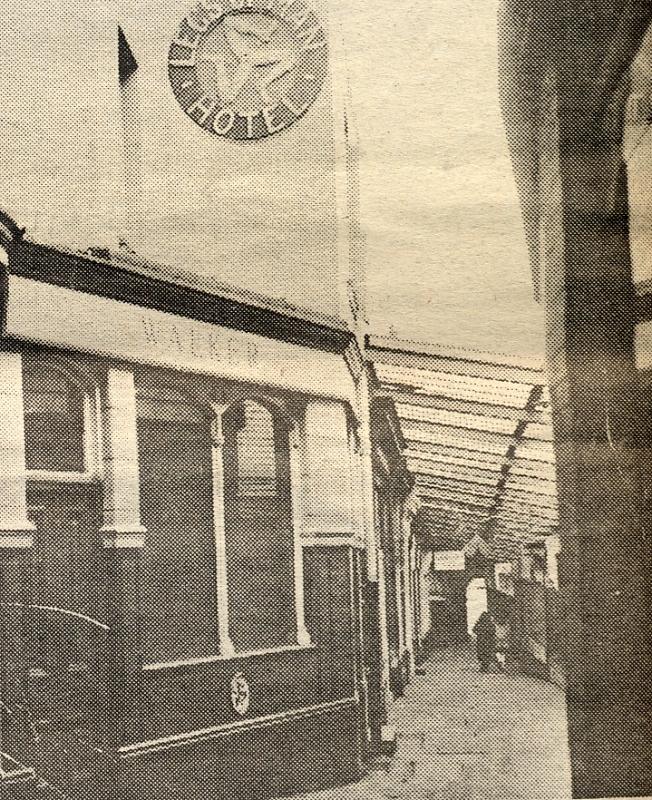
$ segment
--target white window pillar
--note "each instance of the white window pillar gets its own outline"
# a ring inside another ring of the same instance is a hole
[[[0,352],[0,549],[24,549],[32,546],[34,526],[27,518],[24,415],[21,353]]]
[[[307,646],[311,644],[310,635],[305,625],[304,567],[302,539],[303,525],[303,456],[304,438],[299,425],[295,423],[291,426],[289,434],[290,458],[290,470],[294,557],[294,581],[295,607],[297,631],[297,644]]]
[[[218,626],[220,641],[220,654],[227,656],[235,655],[235,649],[230,636],[229,623],[229,608],[225,521],[224,492],[224,470],[223,451],[224,445],[223,422],[223,415],[228,407],[221,405],[213,405],[212,409],[215,416],[212,423],[212,474],[213,496],[213,524],[215,548],[216,574],[216,587]]]
[[[141,525],[140,508],[139,469],[135,388],[133,374],[130,370],[110,369],[107,375],[106,391],[103,400],[103,455],[104,477],[104,523],[101,531],[104,548],[117,549],[143,548],[145,540],[145,528]]]

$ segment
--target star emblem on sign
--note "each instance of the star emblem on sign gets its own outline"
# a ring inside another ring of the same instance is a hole
[[[224,36],[234,57],[235,66],[229,71],[229,59],[223,55],[206,53],[202,56],[202,62],[213,65],[216,76],[216,88],[220,97],[227,102],[235,102],[238,96],[249,82],[260,96],[261,106],[270,104],[274,101],[268,89],[276,81],[296,67],[296,58],[290,49],[270,46],[270,39],[278,24],[276,20],[270,21],[269,30],[261,32],[256,30],[255,20],[243,14],[226,19],[224,23]]]
[[[231,698],[233,709],[241,716],[246,714],[249,708],[250,698],[250,692],[248,683],[243,673],[238,671],[233,677],[231,681]]]
[[[318,96],[327,71],[327,40],[314,11],[299,2],[290,3],[286,0],[247,0],[246,7],[241,0],[203,1],[183,20],[169,51],[168,68],[172,88],[178,102],[189,117],[208,132],[231,139],[254,140],[277,133],[291,125],[304,114]]]

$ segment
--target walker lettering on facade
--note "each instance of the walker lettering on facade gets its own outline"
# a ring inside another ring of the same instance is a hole
[[[180,356],[189,356],[208,359],[230,363],[244,363],[253,368],[258,363],[258,348],[255,342],[240,341],[234,337],[226,337],[221,333],[211,330],[200,330],[195,327],[183,328],[174,324],[162,324],[148,316],[143,316],[141,320],[143,332],[147,343],[159,347],[164,347]]]
[[[340,355],[266,337],[156,310],[147,309],[12,275],[8,279],[5,333],[26,341],[37,341],[59,347],[70,347],[74,343],[93,353],[191,372],[221,376],[228,379],[250,381],[348,400],[355,393],[353,380],[344,360]]]
[[[320,92],[327,72],[327,39],[315,13],[299,0],[201,0],[181,22],[168,54],[169,79],[176,99],[189,117],[208,132],[231,139],[252,140],[263,138],[287,128],[306,112]]]

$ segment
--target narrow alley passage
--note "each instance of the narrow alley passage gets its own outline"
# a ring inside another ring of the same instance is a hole
[[[571,797],[564,697],[562,691],[553,684],[520,674],[480,674],[471,650],[465,647],[435,651],[408,689],[405,696],[394,704],[391,721],[398,731],[398,747],[395,756],[378,765],[358,784],[302,795],[303,800],[372,800],[388,798],[411,800],[564,800]]]

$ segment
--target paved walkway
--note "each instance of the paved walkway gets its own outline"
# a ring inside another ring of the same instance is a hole
[[[375,768],[358,784],[300,796],[308,800],[544,800],[566,800],[571,797],[564,700],[562,692],[551,684],[518,674],[480,674],[469,648],[437,651],[425,665],[425,675],[415,676],[405,695],[392,708],[392,722],[398,729],[397,755]]]

